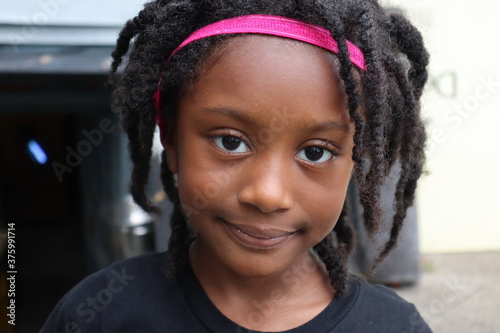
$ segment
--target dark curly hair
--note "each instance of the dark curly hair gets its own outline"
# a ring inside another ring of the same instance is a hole
[[[402,14],[384,9],[374,0],[159,0],[146,3],[143,10],[125,25],[119,36],[116,48],[112,54],[111,80],[115,86],[113,97],[113,109],[122,113],[122,124],[129,138],[129,149],[133,164],[131,192],[136,202],[147,212],[157,211],[144,192],[149,173],[153,139],[156,124],[153,96],[161,81],[162,111],[170,124],[174,124],[180,93],[194,82],[201,66],[212,50],[233,35],[225,35],[199,40],[182,49],[167,63],[167,59],[174,49],[195,30],[213,22],[236,16],[252,14],[269,14],[298,19],[327,28],[339,44],[339,75],[344,84],[350,117],[355,127],[353,156],[361,203],[364,209],[364,224],[370,235],[375,235],[381,222],[381,188],[390,168],[397,159],[401,166],[401,172],[394,195],[395,212],[389,239],[383,246],[375,262],[374,267],[395,247],[407,209],[413,203],[417,181],[422,173],[426,135],[420,114],[420,99],[427,77],[428,54],[418,31]],[[338,295],[345,293],[348,273],[347,258],[354,246],[354,232],[347,221],[345,205],[340,219],[331,233],[313,248],[328,270],[332,286]],[[163,161],[161,177],[165,191],[175,207],[170,222],[172,232],[168,248],[171,275],[187,257],[187,249],[193,237],[182,211],[174,177]],[[367,68],[366,73],[356,70],[350,60],[345,39],[355,43],[364,53]],[[118,74],[118,69],[127,54],[126,65],[123,72]]]

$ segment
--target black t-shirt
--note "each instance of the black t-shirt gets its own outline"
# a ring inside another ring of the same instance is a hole
[[[224,316],[213,304],[205,293],[188,264],[175,280],[170,281],[164,276],[162,268],[166,257],[164,253],[152,253],[116,263],[104,270],[94,273],[82,281],[62,298],[46,322],[40,333],[141,332],[155,333],[159,332],[214,333],[237,333],[254,332],[241,327]],[[332,332],[336,333],[369,332],[426,333],[431,331],[422,319],[413,305],[403,300],[387,287],[371,285],[353,275],[349,282],[349,292],[343,296],[335,298],[320,314],[307,323],[285,333],[315,333]]]

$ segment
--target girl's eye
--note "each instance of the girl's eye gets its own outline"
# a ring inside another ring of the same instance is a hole
[[[332,153],[328,150],[327,149],[316,146],[313,146],[302,149],[298,154],[298,157],[303,160],[310,163],[322,163],[330,160],[334,157]]]
[[[229,135],[224,135],[222,136],[216,136],[213,140],[217,147],[223,150],[234,153],[245,153],[249,151],[249,149],[245,142],[241,139],[237,137]]]

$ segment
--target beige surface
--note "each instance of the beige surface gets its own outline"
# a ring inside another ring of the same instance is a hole
[[[500,286],[498,282],[500,278],[500,252],[494,253],[458,254],[436,255],[427,255],[423,257],[423,263],[424,271],[418,284],[414,286],[398,290],[398,294],[410,302],[414,303],[434,333],[500,333]]]

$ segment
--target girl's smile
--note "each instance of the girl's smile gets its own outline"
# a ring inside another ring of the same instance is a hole
[[[270,250],[282,246],[298,232],[298,230],[288,231],[289,230],[278,229],[271,227],[268,228],[264,227],[257,227],[253,225],[242,225],[231,223],[221,219],[221,220],[230,236],[243,246],[257,250]]]
[[[249,277],[271,277],[281,273],[309,254],[309,249],[321,241],[334,227],[341,211],[352,170],[353,131],[346,108],[346,97],[336,73],[333,55],[317,47],[295,41],[274,37],[253,35],[232,38],[207,59],[195,83],[187,88],[180,100],[175,133],[171,133],[170,140],[166,143],[169,169],[178,173],[179,197],[197,235],[190,252],[190,260],[197,274],[205,268],[211,272],[221,272]]]

